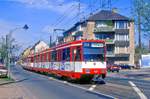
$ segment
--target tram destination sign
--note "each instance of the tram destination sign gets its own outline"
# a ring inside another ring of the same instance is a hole
[[[86,42],[82,45],[84,45],[84,47],[104,47],[104,44],[103,43],[91,42]]]
[[[103,47],[103,43],[91,43],[91,47]]]

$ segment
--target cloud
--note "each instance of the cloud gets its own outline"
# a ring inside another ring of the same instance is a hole
[[[18,25],[12,22],[10,22],[0,19],[0,36],[4,36],[4,35],[8,34],[11,29],[15,28],[16,25]]]
[[[50,33],[53,32],[54,27],[50,26],[51,25],[47,25],[43,27],[42,32],[46,33]]]
[[[12,0],[15,2],[23,4],[27,7],[38,9],[45,9],[55,12],[62,14],[67,10],[68,10],[70,9],[70,13],[72,11],[76,13],[77,13],[78,8],[78,4],[80,4],[76,1],[72,1],[62,0]],[[80,8],[83,10],[87,8],[87,5],[82,3],[81,4],[82,7]],[[73,7],[75,9],[71,9],[69,8]]]
[[[25,47],[25,43],[27,43],[33,41],[32,39],[34,36],[34,35],[31,31],[30,29],[26,31],[20,28],[20,27],[21,27],[25,24],[23,23],[19,23],[5,20],[1,19],[0,20],[0,37],[4,36],[5,37],[10,31],[16,29],[14,28],[18,28],[20,29],[15,30],[12,34],[13,38],[15,38],[18,43],[22,45],[24,44]],[[30,33],[30,37],[29,35]]]

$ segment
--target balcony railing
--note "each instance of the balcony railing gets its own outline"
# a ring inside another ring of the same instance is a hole
[[[105,27],[96,27],[94,30],[94,32],[113,32],[114,30],[113,26],[107,26]]]
[[[129,41],[120,41],[116,40],[115,43],[116,46],[122,47],[129,46]]]
[[[106,51],[106,57],[114,57],[115,56],[114,51]]]

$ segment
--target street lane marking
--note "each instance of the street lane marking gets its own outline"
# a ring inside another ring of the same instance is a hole
[[[89,89],[90,91],[91,89],[91,91],[95,89],[96,85],[92,85]]]
[[[132,81],[129,81],[129,83],[132,87],[137,93],[140,97],[140,99],[148,99],[141,91]]]
[[[64,84],[68,83],[66,82],[68,81],[63,81]]]
[[[51,77],[48,77],[48,79],[61,83],[65,84],[69,86],[81,89],[87,91],[100,95],[106,97],[110,99],[118,99],[114,97],[113,96],[101,93],[97,91],[90,90],[86,88],[73,84],[70,83],[66,81],[61,81],[54,78],[52,80]],[[96,87],[96,86],[95,85],[95,87]]]

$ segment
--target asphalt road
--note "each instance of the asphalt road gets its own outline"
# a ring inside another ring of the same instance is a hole
[[[129,81],[133,82],[136,86],[136,87],[140,89],[143,94],[149,99],[150,99],[150,69],[140,69],[142,70],[134,71],[123,71],[124,76],[125,75],[128,75],[128,77],[126,78],[112,77],[108,77],[106,78],[106,82],[114,83],[120,85],[128,86],[132,87],[131,86],[129,83]]]
[[[146,99],[150,99],[150,80],[147,80],[141,79],[147,77],[148,79],[147,75],[150,75],[150,72],[148,72],[146,76],[141,74],[144,74],[142,73],[146,74],[147,70],[143,71],[143,70],[135,72],[131,71],[124,71],[124,75],[131,75],[132,73],[132,76],[128,76],[127,78],[122,77],[122,76],[120,77],[116,76],[118,77],[113,76],[115,77],[108,77],[105,79],[107,83],[110,83],[115,84],[121,87],[118,88],[118,89],[122,87],[124,91],[122,92],[125,94],[121,94],[121,90],[119,95],[117,94],[113,94],[113,95],[111,94],[116,92],[113,91],[110,95],[115,96],[120,98],[123,97],[124,99],[128,98],[129,99],[140,99],[139,94],[141,93],[137,93],[134,89],[134,87],[128,82],[130,82],[134,83],[139,90],[148,98]],[[128,89],[128,90],[126,89],[127,87]],[[130,89],[131,87],[132,89],[132,90]]]
[[[119,99],[144,99],[142,96],[142,98],[138,95],[141,94],[141,93],[145,95],[147,99],[150,99],[150,81],[137,78],[138,77],[131,78],[127,78],[126,76],[126,78],[121,75],[120,74],[116,74],[116,76],[113,75],[115,74],[114,72],[112,77],[110,76],[106,77],[105,82],[107,83],[105,84],[100,84],[96,85],[95,89],[93,89],[104,94],[108,94]],[[141,92],[138,91],[136,93],[135,86],[130,86],[132,85],[128,82],[131,82],[135,84],[136,86]],[[91,86],[91,84],[86,84],[84,85],[79,85],[81,86],[85,86],[83,87],[90,88]],[[120,75],[120,77],[118,76]],[[143,77],[145,77],[144,75]],[[127,73],[128,75],[128,72]]]
[[[111,99],[108,97],[100,94],[94,93],[89,91],[74,87],[68,85],[64,83],[65,84],[55,81],[56,80],[51,80],[46,77],[45,77],[42,75],[34,73],[24,70],[19,66],[12,66],[11,70],[12,72],[12,76],[17,80],[16,84],[22,88],[24,89],[24,93],[26,93],[26,95],[32,99]]]
[[[150,81],[138,79],[137,80],[135,76],[135,79],[127,78],[117,77],[119,76],[114,77],[110,77],[110,76],[105,79],[106,84],[98,84],[94,85],[94,86],[93,91],[95,91],[103,94],[99,94],[88,91],[93,85],[91,84],[72,84],[86,89],[88,89],[86,90],[82,90],[84,89],[74,87],[69,85],[65,83],[61,83],[62,81],[52,79],[48,79],[48,77],[35,73],[24,70],[19,66],[15,66],[13,67],[12,68],[12,73],[15,78],[16,78],[18,82],[16,84],[24,89],[25,89],[25,93],[33,99],[110,99],[106,96],[103,95],[109,95],[119,99],[142,99],[144,98],[140,98],[139,93],[136,92],[129,82],[129,81],[133,82],[147,98],[148,99],[150,99]]]

